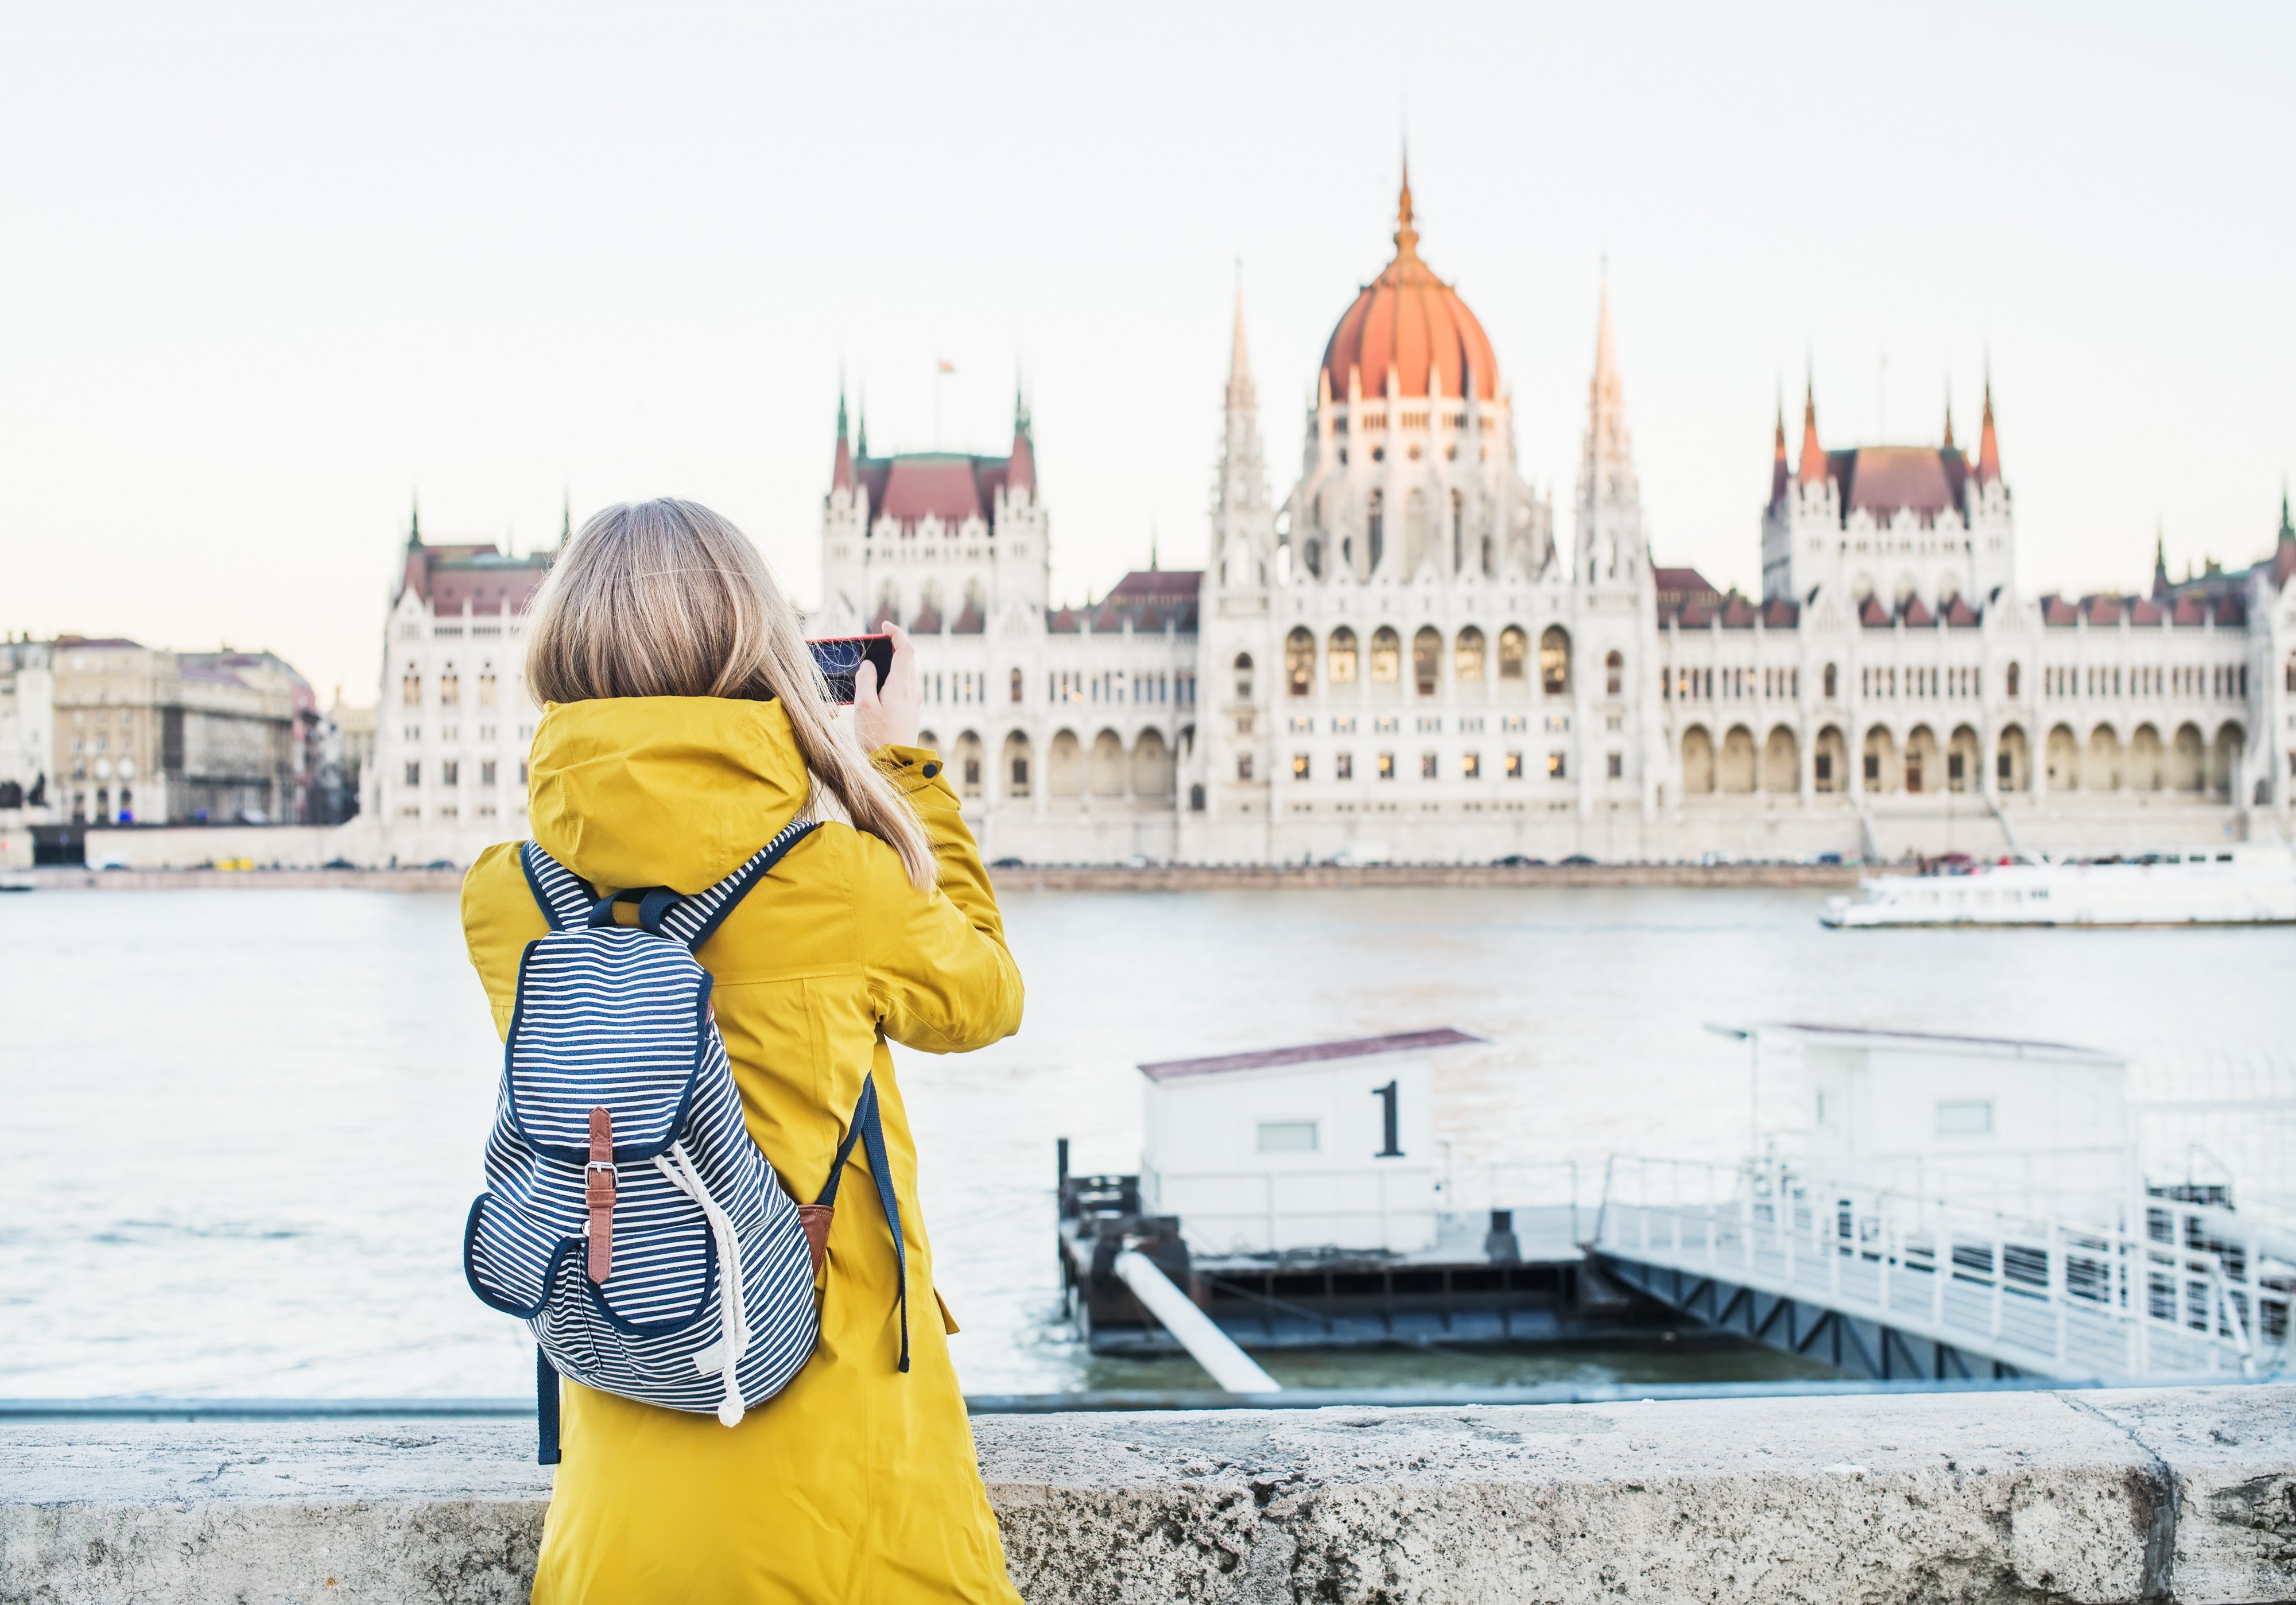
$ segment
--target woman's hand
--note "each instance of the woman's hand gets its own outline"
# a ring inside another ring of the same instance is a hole
[[[882,689],[879,688],[874,664],[865,659],[856,671],[854,704],[857,732],[864,752],[873,753],[885,746],[914,746],[921,723],[921,686],[914,649],[907,633],[899,625],[888,621],[884,629],[893,642],[892,668]]]

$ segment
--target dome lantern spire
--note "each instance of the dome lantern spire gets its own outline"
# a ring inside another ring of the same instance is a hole
[[[1408,173],[1407,144],[1403,152],[1397,232],[1393,237],[1398,259],[1415,259],[1419,235],[1414,225],[1414,214]]]

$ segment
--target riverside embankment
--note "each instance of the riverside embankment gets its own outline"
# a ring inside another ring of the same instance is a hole
[[[2296,1598],[2296,1386],[1721,1400],[1518,1407],[983,1417],[974,1421],[981,1463],[1021,1593],[1036,1605],[1333,1601],[1424,1605],[1457,1601],[1959,1602],[2251,1601]],[[463,1605],[525,1599],[549,1487],[523,1422],[27,1425],[0,1430],[0,1601],[430,1601]]]
[[[1374,865],[1007,865],[991,870],[998,890],[1166,891],[1375,887],[1826,888],[1853,888],[1861,872],[1857,865],[1762,863],[1713,864],[1622,864],[1495,865],[1390,864]],[[455,867],[381,869],[275,867],[234,870],[209,867],[94,869],[56,867],[19,872],[12,879],[39,889],[360,888],[391,891],[456,889],[463,871]]]

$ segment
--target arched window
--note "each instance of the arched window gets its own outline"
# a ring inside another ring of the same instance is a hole
[[[442,706],[454,706],[459,704],[459,676],[455,665],[449,661],[445,667],[439,681],[439,701]]]
[[[1502,680],[1521,680],[1526,677],[1528,656],[1528,636],[1521,627],[1510,626],[1503,629],[1499,636],[1498,651],[1498,677]]]
[[[1350,628],[1343,626],[1334,630],[1330,639],[1327,658],[1327,679],[1332,684],[1351,684],[1357,681],[1358,667],[1357,638]]]
[[[1373,635],[1371,650],[1371,679],[1376,683],[1392,684],[1399,680],[1400,637],[1391,627],[1382,626]]]
[[[1306,627],[1296,627],[1287,635],[1285,651],[1286,683],[1290,694],[1294,697],[1305,697],[1312,692],[1315,676],[1315,639]]]
[[[1544,693],[1551,695],[1567,694],[1570,688],[1570,643],[1567,633],[1559,626],[1550,626],[1541,634],[1539,651],[1540,681]]]
[[[1010,671],[1009,693],[1011,702],[1017,704],[1022,702],[1024,696],[1024,685],[1022,670],[1016,667]]]
[[[1823,676],[1823,694],[1824,699],[1830,702],[1837,698],[1838,676],[1836,665],[1829,663],[1824,666]],[[2013,667],[2012,676],[2013,690],[2014,683],[2014,672]]]
[[[1470,626],[1461,630],[1455,642],[1455,674],[1459,682],[1480,682],[1485,676],[1485,639],[1479,628]]]
[[[1442,640],[1439,633],[1432,626],[1422,627],[1414,635],[1413,646],[1414,677],[1418,694],[1423,697],[1435,695],[1439,686]]]
[[[2006,694],[2013,700],[2019,697],[2021,686],[2021,671],[2019,664],[2013,661],[2008,665],[2006,672]],[[2296,668],[2292,668],[2292,689],[2296,689]]]
[[[1252,696],[1253,684],[1252,678],[1253,662],[1249,653],[1239,653],[1234,662],[1235,683],[1235,695],[1238,700],[1248,700]]]
[[[1612,651],[1607,656],[1605,661],[1606,677],[1606,695],[1611,698],[1622,696],[1624,674],[1624,657],[1620,651]]]
[[[1378,567],[1383,549],[1383,494],[1375,490],[1370,494],[1367,504],[1367,530],[1369,566],[1375,570]]]

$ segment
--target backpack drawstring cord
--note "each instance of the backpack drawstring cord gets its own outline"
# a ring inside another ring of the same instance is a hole
[[[753,1335],[747,1325],[740,1249],[732,1222],[710,1194],[681,1142],[673,1143],[667,1156],[657,1156],[652,1162],[664,1176],[699,1205],[707,1217],[716,1243],[719,1265],[722,1311],[720,1342],[693,1356],[699,1371],[720,1370],[726,1394],[717,1413],[721,1422],[729,1429],[740,1423],[745,1408],[735,1372]]]

